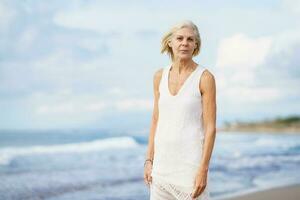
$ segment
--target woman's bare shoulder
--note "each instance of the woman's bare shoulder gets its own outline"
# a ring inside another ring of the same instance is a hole
[[[162,75],[163,71],[164,68],[160,68],[154,72],[154,78],[157,79],[159,78],[160,79]]]
[[[153,80],[154,84],[154,88],[157,90],[158,90],[161,79],[163,72],[163,68],[160,68],[154,72]]]
[[[209,81],[211,81],[215,79],[213,74],[210,70],[209,71],[206,67],[203,72],[203,78]]]
[[[213,91],[215,87],[215,77],[211,71],[206,68],[205,69],[201,77],[201,80],[199,86],[201,91],[205,91],[210,90],[208,91]]]
[[[154,77],[154,82],[158,82],[159,83],[161,79],[163,73],[163,69],[165,68],[160,68],[154,72],[154,76],[153,79]]]

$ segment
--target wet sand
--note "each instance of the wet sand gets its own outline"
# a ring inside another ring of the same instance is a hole
[[[256,192],[251,193],[243,195],[230,198],[225,198],[221,200],[300,200],[300,184],[296,185],[292,185],[290,186],[278,187],[274,188]]]

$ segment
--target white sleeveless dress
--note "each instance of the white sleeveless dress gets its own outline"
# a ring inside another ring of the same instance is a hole
[[[200,78],[205,68],[199,65],[187,78],[176,95],[171,95],[168,85],[169,74],[172,64],[164,68],[159,87],[160,96],[158,104],[159,108],[159,117],[154,140],[154,155],[152,171],[152,183],[171,194],[174,198],[179,200],[188,199],[192,199],[190,195],[193,191],[194,187],[194,181],[201,162],[202,152],[204,137],[202,113],[202,104],[201,95],[199,88]],[[208,171],[207,183],[206,187],[202,194],[196,199],[200,200],[210,200],[209,187],[209,173]],[[152,199],[156,200],[160,198],[154,198],[152,193]]]

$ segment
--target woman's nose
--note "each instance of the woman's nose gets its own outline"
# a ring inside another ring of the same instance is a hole
[[[182,42],[183,45],[187,45],[188,43],[186,39],[183,39]]]

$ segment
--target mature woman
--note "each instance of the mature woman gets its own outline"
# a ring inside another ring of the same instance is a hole
[[[200,53],[201,41],[197,26],[190,21],[184,21],[173,27],[162,39],[162,53],[166,52],[170,55],[172,62],[167,66],[155,72],[153,80],[154,90],[154,106],[147,153],[144,165],[144,179],[146,183],[150,188],[150,200],[189,199],[197,199],[206,200],[210,199],[209,188],[209,163],[213,150],[216,133],[216,89],[214,76],[207,69],[193,61],[193,57]]]

